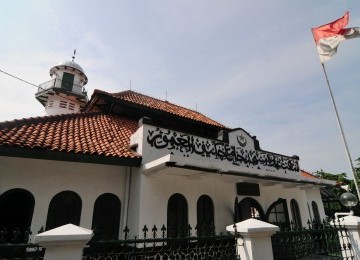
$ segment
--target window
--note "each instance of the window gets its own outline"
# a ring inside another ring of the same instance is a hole
[[[266,215],[267,219],[268,222],[273,224],[279,226],[281,230],[283,230],[290,227],[288,211],[286,200],[284,199],[279,198],[276,202],[272,203],[267,211]]]
[[[265,220],[265,215],[263,210],[261,206],[255,199],[247,197],[240,201],[239,206],[239,213],[238,211],[239,217],[238,215],[239,220],[237,221],[243,221],[250,218],[256,218],[261,220]]]
[[[0,197],[0,230],[7,229],[7,235],[5,235],[5,242],[11,242],[12,235],[14,231],[18,228],[20,232],[19,242],[28,242],[24,240],[24,232],[30,228],[32,220],[35,202],[34,196],[28,191],[23,189],[12,189],[3,193]]]
[[[184,196],[178,193],[176,193],[171,196],[168,201],[167,214],[167,236],[170,237],[183,237],[187,235],[188,229],[188,208],[186,200]]]
[[[313,220],[314,224],[320,224],[321,222],[319,211],[317,203],[314,201],[312,201],[312,207],[314,218]]]
[[[76,225],[80,225],[80,220],[82,204],[81,198],[75,192],[69,191],[63,191],[54,196],[51,201],[49,206],[46,225],[46,230],[52,229],[70,223]]]
[[[292,221],[295,228],[300,228],[302,227],[302,223],[301,218],[299,207],[297,201],[294,199],[292,199],[290,203],[292,217]]]
[[[215,233],[214,220],[214,208],[213,203],[211,199],[208,195],[203,195],[201,196],[200,196],[197,202],[197,232],[198,236],[207,236],[212,235]]]
[[[72,91],[72,89],[74,81],[74,74],[64,72],[63,75],[61,86],[61,88],[69,91]]]
[[[120,226],[120,221],[121,203],[119,199],[115,194],[106,193],[99,196],[96,200],[94,206],[93,218],[92,223],[92,228],[94,231],[94,236],[93,240],[111,240],[118,239],[119,228]]]

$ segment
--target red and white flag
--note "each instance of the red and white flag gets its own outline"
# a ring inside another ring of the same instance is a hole
[[[321,26],[316,28],[312,28],[313,36],[316,44],[320,59],[322,63],[328,60],[336,54],[338,45],[343,41],[347,39],[351,39],[353,38],[360,37],[360,27],[348,28],[343,28],[348,25],[349,17],[349,12],[347,11],[344,16],[335,21]]]

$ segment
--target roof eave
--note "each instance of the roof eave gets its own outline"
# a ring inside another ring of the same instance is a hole
[[[90,154],[80,154],[65,152],[58,151],[54,151],[38,148],[31,148],[15,147],[4,145],[0,145],[0,156],[17,157],[22,158],[39,159],[46,160],[65,161],[86,163],[90,163],[112,165],[124,166],[135,167],[140,167],[142,159],[141,157],[128,158],[130,157],[114,157],[98,155]]]

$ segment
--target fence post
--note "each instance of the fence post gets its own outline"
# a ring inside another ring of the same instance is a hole
[[[273,255],[271,237],[277,231],[279,231],[279,227],[256,219],[249,219],[226,227],[226,231],[235,232],[235,224],[236,226],[236,232],[240,233],[243,239],[239,238],[238,241],[237,252],[241,259],[254,260],[263,260],[265,256],[267,260],[273,260]]]
[[[344,256],[348,257],[349,255],[355,257],[351,259],[360,260],[360,217],[356,216],[347,216],[345,217],[339,218],[338,222],[334,222],[335,226],[338,224],[345,227],[347,231],[347,235],[339,234],[340,244],[343,248],[342,252]],[[349,249],[349,243],[350,245],[351,250],[352,248],[352,252],[351,253]],[[343,231],[338,231],[341,232],[345,232]]]
[[[59,227],[39,234],[35,236],[35,241],[39,243],[41,246],[46,248],[44,260],[78,260],[82,259],[83,249],[85,244],[91,239],[93,235],[93,231],[72,224],[68,224]]]

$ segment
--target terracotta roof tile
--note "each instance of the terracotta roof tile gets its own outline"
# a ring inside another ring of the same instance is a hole
[[[210,125],[216,126],[221,128],[225,128],[225,126],[215,121],[196,111],[191,110],[174,104],[169,102],[158,99],[142,94],[135,92],[130,90],[117,93],[110,93],[103,91],[99,90],[95,90],[92,97],[98,94],[108,95],[109,96],[117,99],[122,100],[139,105],[149,108],[166,112],[178,116],[200,122]]]
[[[317,178],[317,177],[310,173],[304,170],[301,170],[301,174],[303,177],[310,178]]]
[[[55,151],[60,151],[79,154],[88,154],[127,158],[139,158],[140,156],[129,148],[130,136],[135,132],[138,127],[138,122],[125,118],[109,114],[95,112],[97,113],[84,113],[65,115],[40,117],[3,122],[0,123],[0,146],[4,145],[16,147],[33,148],[40,148]]]

